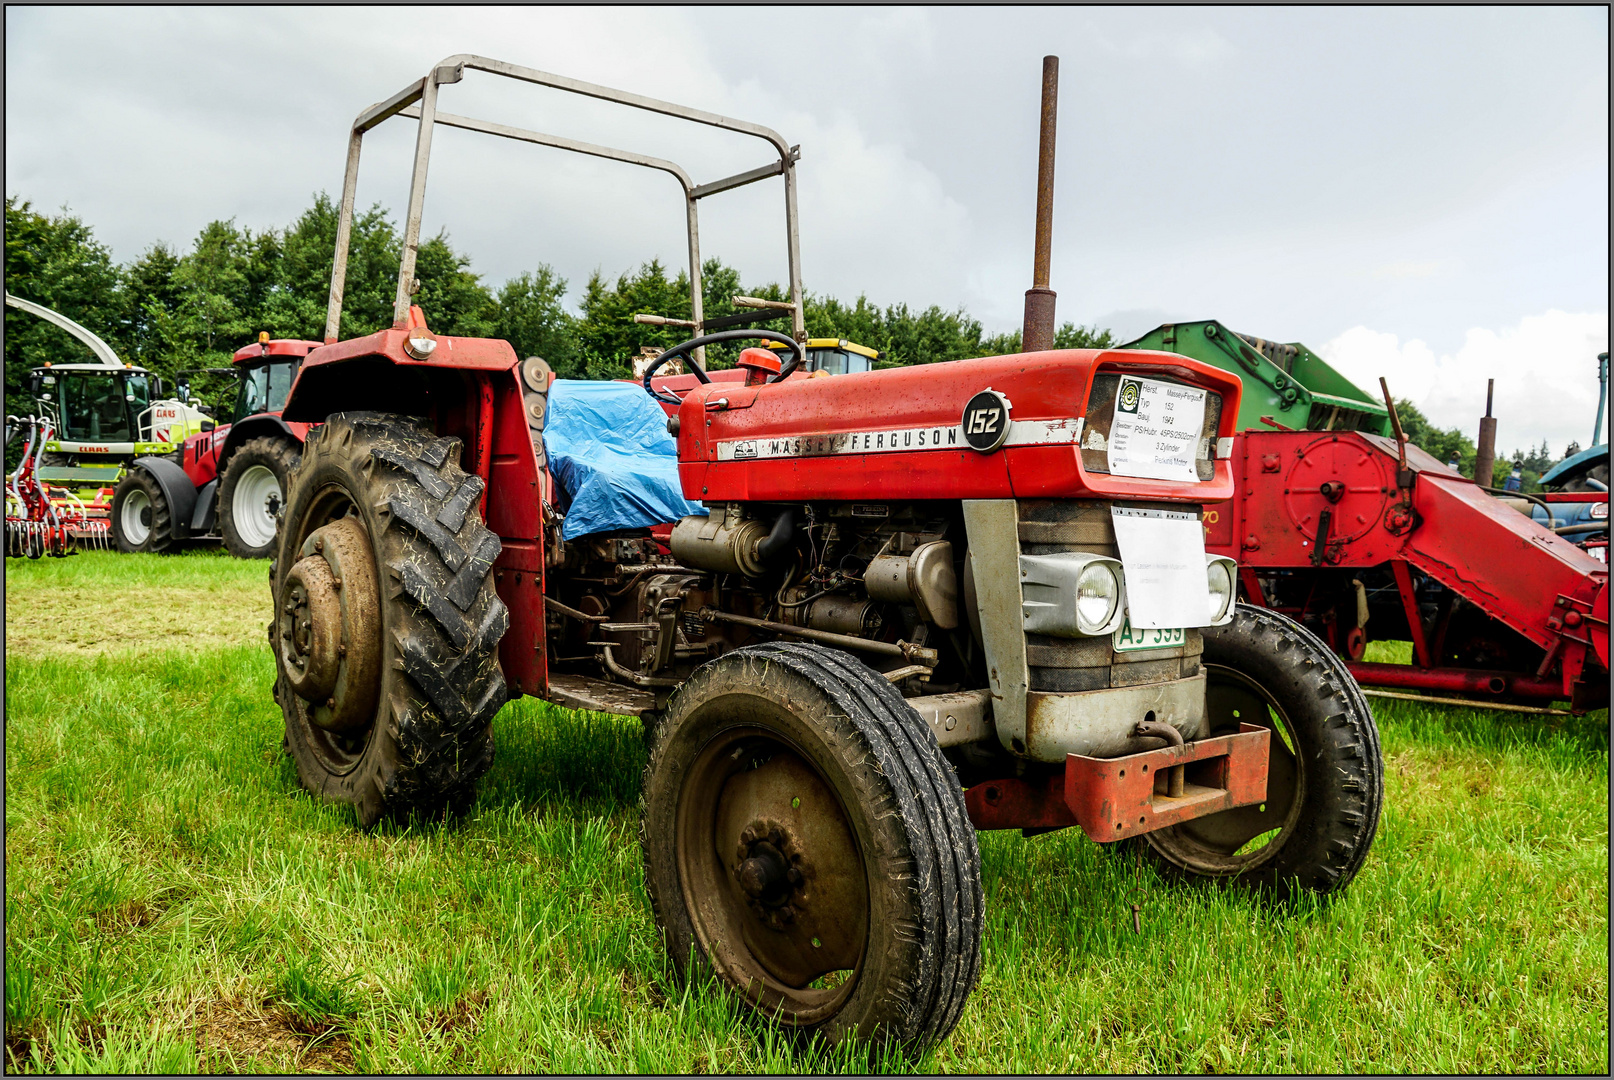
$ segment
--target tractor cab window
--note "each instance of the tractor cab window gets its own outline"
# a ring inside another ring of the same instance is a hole
[[[866,372],[870,370],[870,359],[862,355],[846,350],[834,348],[809,349],[809,354],[813,360],[813,367],[836,375],[850,373]]]
[[[64,436],[72,439],[98,441],[129,441],[133,439],[129,402],[125,400],[124,375],[120,372],[74,372],[63,376],[61,388],[61,425]]]
[[[151,393],[148,374],[140,373],[131,373],[125,377],[125,398],[133,408],[136,414],[143,411],[150,405]]]
[[[267,411],[278,412],[283,410],[300,365],[296,362],[271,364],[269,368]]]
[[[273,363],[249,369],[243,374],[235,419],[265,412],[278,412],[283,409],[299,366],[297,362],[285,363]]]

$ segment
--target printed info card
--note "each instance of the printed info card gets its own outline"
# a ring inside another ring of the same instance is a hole
[[[1112,506],[1112,518],[1123,565],[1130,625],[1137,629],[1200,627],[1209,623],[1209,597],[1202,525],[1197,515],[1189,512]]]

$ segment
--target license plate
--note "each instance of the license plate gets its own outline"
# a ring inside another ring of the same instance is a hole
[[[1113,649],[1117,652],[1123,652],[1178,647],[1185,644],[1185,630],[1181,628],[1137,629],[1132,628],[1128,619],[1113,635]]]

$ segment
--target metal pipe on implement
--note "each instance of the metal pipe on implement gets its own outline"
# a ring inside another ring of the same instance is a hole
[[[1493,481],[1495,450],[1496,421],[1493,414],[1494,379],[1489,379],[1487,387],[1487,401],[1485,415],[1481,418],[1475,466],[1475,483],[1482,487],[1490,487]]]
[[[1347,662],[1347,666],[1359,683],[1369,686],[1409,689],[1489,694],[1541,700],[1553,700],[1563,697],[1561,681],[1518,674],[1447,668],[1421,669],[1411,665],[1362,662]]]
[[[1050,275],[1059,58],[1051,55],[1043,58],[1043,68],[1033,285],[1026,293],[1022,338],[1022,352],[1044,351],[1053,347],[1056,293],[1049,287]]]

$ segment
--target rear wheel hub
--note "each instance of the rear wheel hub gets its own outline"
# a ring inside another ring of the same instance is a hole
[[[348,516],[311,533],[299,552],[301,557],[288,573],[277,598],[277,645],[290,688],[308,703],[308,718],[316,726],[332,732],[355,733],[371,722],[379,694],[381,643],[379,598],[368,536],[357,520]]]

